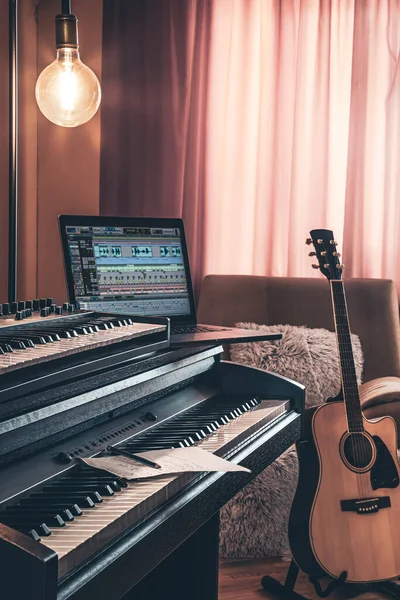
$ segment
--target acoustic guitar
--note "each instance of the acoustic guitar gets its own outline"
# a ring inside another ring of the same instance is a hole
[[[390,416],[368,421],[362,413],[354,363],[344,287],[342,280],[342,268],[332,230],[313,230],[307,243],[313,243],[316,252],[309,253],[318,259],[318,268],[329,279],[339,355],[342,389],[342,397],[306,411],[303,439],[297,444],[299,460],[299,480],[289,519],[289,541],[294,560],[301,569],[310,576],[317,577],[327,574],[334,578],[356,583],[387,580],[400,576],[400,501],[399,468],[397,457],[397,435],[395,422]]]

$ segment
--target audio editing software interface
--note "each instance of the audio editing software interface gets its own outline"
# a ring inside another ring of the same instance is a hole
[[[66,230],[74,283],[76,300],[81,308],[86,309],[127,313],[145,316],[169,316],[190,314],[190,305],[179,229],[71,226],[67,226]]]

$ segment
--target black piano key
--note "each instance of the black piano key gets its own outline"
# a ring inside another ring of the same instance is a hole
[[[17,335],[14,334],[10,337],[5,335],[4,334],[0,336],[0,342],[9,343],[12,347],[14,342],[15,343],[15,347],[18,347],[20,342],[24,347],[34,347],[34,345],[32,341],[28,338],[22,337],[22,334],[19,330]],[[22,346],[21,349],[23,349]]]
[[[7,508],[4,514],[19,514],[23,515],[28,514],[34,515],[37,519],[41,514],[44,521],[48,518],[52,518],[59,515],[63,521],[69,522],[74,520],[74,516],[69,509],[56,510],[58,509],[46,509],[41,506],[28,506],[15,505]]]
[[[207,434],[211,433],[217,430],[218,428],[211,419],[201,418],[196,419],[191,419],[191,423],[198,427],[199,430],[204,429]],[[163,428],[167,431],[169,426],[174,427],[178,422],[180,426],[181,424],[179,421],[174,421],[174,423],[171,422],[170,425],[166,424]],[[182,431],[184,432],[184,422],[182,422]],[[155,434],[157,430],[153,430]]]
[[[228,422],[230,420],[225,411],[221,411],[217,412],[211,412],[206,416],[209,417],[211,421],[215,419],[215,420],[219,422],[221,418],[228,418]]]
[[[13,352],[13,348],[8,344],[4,343],[0,343],[0,346],[4,352],[5,353],[11,353]]]
[[[206,437],[206,433],[193,421],[189,422],[184,421],[181,426],[179,423],[173,424],[167,427],[162,426],[156,429],[157,433],[159,431],[163,432],[165,431],[170,432],[177,433],[181,432],[181,434],[194,435],[199,432],[201,439]]]
[[[89,324],[93,327],[95,327],[98,331],[102,330],[106,330],[110,329],[106,322],[99,321],[95,320],[97,321],[90,321]]]
[[[53,342],[61,338],[56,334],[51,335],[50,332],[40,328],[27,328],[23,327],[21,330],[21,335],[28,337],[34,341],[35,337],[41,340],[43,339],[45,343]]]
[[[42,498],[26,498],[21,500],[19,506],[20,506],[29,510],[33,510],[37,508],[41,510],[47,510],[52,511],[58,513],[62,513],[62,511],[67,510],[74,516],[72,517],[78,517],[82,515],[82,511],[79,505],[75,503],[60,503],[55,499],[45,500]],[[92,500],[88,499],[90,500],[90,506],[86,506],[83,508],[91,508],[95,506]]]
[[[45,330],[47,331],[41,330],[36,330],[36,333],[40,334],[46,341],[51,343],[54,342],[59,341],[61,340],[61,336],[57,332],[50,330]]]
[[[0,515],[0,521],[11,525],[14,523],[22,524],[26,524],[36,528],[36,525],[43,523],[47,525],[47,527],[65,527],[65,522],[59,514],[51,515],[44,513],[34,514],[36,513],[23,512],[25,513],[9,513],[4,516]]]
[[[184,447],[189,447],[194,445],[194,441],[189,437],[182,432],[181,431],[181,436],[177,435],[176,436],[170,435],[164,435],[161,433],[157,437],[157,441],[170,445],[174,447],[180,445]],[[152,442],[150,439],[149,441],[150,445]]]
[[[31,347],[35,347],[35,345],[31,338],[30,337],[28,338],[17,338],[20,339],[28,348]]]
[[[84,482],[80,483],[76,483],[75,481],[67,482],[56,482],[52,485],[52,489],[57,490],[63,490],[67,491],[71,493],[77,492],[94,493],[98,492],[102,497],[102,495],[111,496],[115,494],[111,487],[107,484],[88,483]]]
[[[103,317],[99,319],[101,320],[100,321],[107,325],[107,326],[109,329],[113,329],[115,327],[113,322],[109,318]]]
[[[87,484],[94,483],[99,483],[103,485],[108,485],[115,491],[121,491],[122,483],[118,482],[114,477],[114,479],[108,478],[102,478],[96,479],[93,477],[85,476],[87,477],[81,476],[80,476],[74,480],[77,481]]]
[[[45,523],[41,523],[34,527],[28,525],[30,524],[22,523],[13,523],[12,527],[20,532],[30,534],[32,530],[36,531],[40,537],[47,537],[51,535],[51,531]]]
[[[34,344],[43,345],[47,343],[46,338],[45,340],[44,336],[36,335],[33,333],[29,333],[29,338],[33,343]]]
[[[159,450],[166,449],[175,447],[171,444],[163,443],[155,441],[151,442],[150,441],[145,444],[138,441],[138,443],[134,446],[126,449],[135,453],[153,450]],[[182,444],[178,447],[184,447]]]
[[[195,441],[199,441],[207,437],[206,433],[193,427],[190,428],[185,426],[181,429],[178,428],[168,429],[168,432],[172,434],[177,434],[181,433],[181,434],[191,438]]]
[[[89,328],[88,328],[84,326],[75,326],[74,329],[79,335],[87,335],[90,333]]]
[[[51,335],[56,334],[61,338],[65,338],[70,339],[68,338],[78,337],[79,334],[73,329],[75,328],[67,327],[55,326],[53,320],[51,323],[51,327],[48,331]]]
[[[124,326],[123,322],[119,319],[111,319],[107,322],[115,327],[122,327]]]
[[[27,528],[18,528],[18,530],[19,532],[24,534],[33,538],[34,540],[39,542],[41,539],[40,535],[38,534],[36,530]]]
[[[90,321],[85,325],[89,328],[93,330],[93,333],[97,333],[101,329],[99,325],[97,323]]]
[[[215,422],[221,424],[221,419],[233,420],[237,418],[239,416],[238,414],[233,412],[234,411],[225,412],[220,416],[215,415],[210,415],[210,419],[208,420],[207,418],[207,422]],[[194,421],[198,421],[196,420],[205,417],[196,417],[196,415],[190,415]]]
[[[121,478],[111,475],[111,480],[110,476],[106,476],[101,474],[99,475],[90,471],[82,470],[76,477],[80,479],[86,480],[90,481],[91,480],[107,481],[109,485],[114,489],[118,488],[127,487],[127,482]],[[115,484],[116,488],[113,487]]]
[[[48,492],[44,493],[31,494],[30,500],[37,499],[38,503],[43,502],[43,505],[52,500],[59,504],[66,506],[68,506],[72,504],[76,504],[80,507],[85,508],[93,508],[95,504],[103,500],[93,499],[92,494],[80,494],[78,493],[74,494],[62,493],[61,492],[51,493]]]
[[[19,340],[11,338],[6,338],[2,337],[4,338],[0,338],[0,342],[2,342],[8,344],[13,349],[25,350],[27,348],[23,342]]]
[[[116,480],[112,481],[111,480],[109,481],[103,481],[102,484],[104,486],[106,485],[110,487],[114,492],[117,491],[117,492],[121,491],[121,487]],[[89,484],[95,480],[83,478],[78,480],[81,481],[86,485]],[[101,494],[101,489],[99,489],[99,490]]]
[[[21,327],[19,330],[19,335],[27,337],[33,341],[35,337],[40,343],[52,342],[53,338],[46,332],[40,329],[36,328],[29,328]]]
[[[77,489],[75,493],[75,491],[64,490],[51,487],[49,488],[44,488],[42,491],[43,495],[50,496],[55,496],[60,497],[60,500],[64,501],[65,498],[76,498],[76,502],[81,496],[90,497],[94,503],[101,503],[103,500],[101,494],[96,490],[83,490]]]

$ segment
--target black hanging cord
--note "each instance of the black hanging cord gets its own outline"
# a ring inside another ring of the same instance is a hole
[[[17,24],[18,10],[18,0],[9,0],[9,228],[8,251],[8,302],[16,301],[17,291],[17,253],[18,221],[17,217],[18,201],[18,183],[17,179],[18,161],[18,28]]]
[[[61,0],[61,10],[62,14],[71,14],[71,0]]]

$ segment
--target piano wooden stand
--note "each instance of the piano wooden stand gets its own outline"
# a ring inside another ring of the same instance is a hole
[[[123,600],[148,600],[152,598],[173,598],[177,600],[185,600],[189,598],[195,600],[218,600],[219,530],[219,513],[212,517],[165,559],[135,587],[132,591],[125,596]]]

